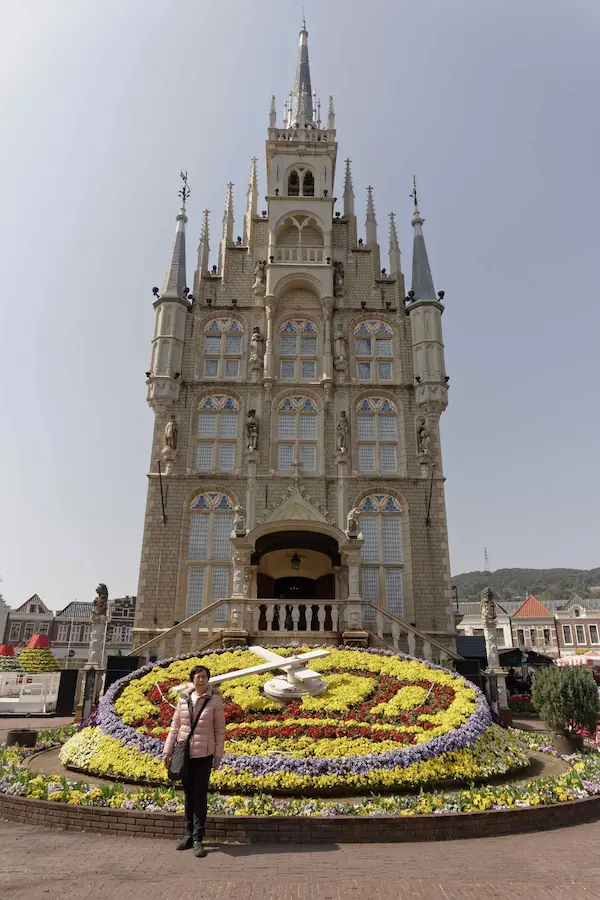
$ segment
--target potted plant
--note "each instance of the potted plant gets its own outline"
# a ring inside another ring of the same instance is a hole
[[[566,667],[548,666],[539,670],[534,676],[532,686],[532,702],[540,717],[548,726],[553,733],[553,745],[558,752],[568,754],[579,751],[583,746],[583,731],[595,736],[598,718],[600,714],[600,704],[597,687],[591,671],[584,667]]]

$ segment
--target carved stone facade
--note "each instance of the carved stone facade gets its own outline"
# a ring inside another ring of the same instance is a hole
[[[332,105],[326,124],[313,119],[279,124],[272,110],[266,145],[265,212],[259,211],[256,162],[252,163],[242,243],[235,242],[230,189],[214,266],[209,258],[207,213],[191,292],[185,289],[185,210],[179,213],[172,259],[163,293],[154,297],[157,319],[147,396],[156,418],[151,459],[134,636],[136,646],[223,596],[268,597],[307,587],[327,597],[364,596],[450,646],[454,636],[439,419],[446,403],[440,300],[419,293],[407,307],[404,274],[382,275],[371,191],[365,240],[359,234],[349,162],[346,167],[343,212],[335,204],[343,189],[335,181],[338,146]],[[178,423],[168,472],[158,470],[168,422]],[[357,510],[361,537],[348,537],[348,512]],[[243,508],[245,537],[233,532],[234,508]],[[424,330],[418,341],[420,381],[415,380],[414,328]],[[425,484],[422,471],[424,454],[434,469]],[[427,421],[426,447],[414,424]],[[295,551],[300,568],[290,566]],[[299,41],[306,50],[305,27]]]

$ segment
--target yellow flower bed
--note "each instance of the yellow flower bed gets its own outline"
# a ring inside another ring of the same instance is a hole
[[[498,759],[503,758],[503,772],[527,764],[525,744],[513,734],[493,724],[479,739],[472,748],[465,748],[403,768],[375,769],[359,774],[348,773],[308,776],[285,772],[278,772],[262,776],[253,775],[250,771],[236,772],[226,765],[212,774],[211,785],[213,789],[225,792],[253,793],[259,791],[282,793],[338,793],[342,791],[364,793],[368,791],[417,788],[428,784],[454,781],[471,782],[499,774]],[[122,745],[119,741],[101,733],[99,728],[86,728],[72,737],[61,749],[60,758],[63,765],[80,767],[82,758],[86,758],[86,770],[93,775],[117,777],[133,781],[150,781],[154,783],[167,783],[168,779],[163,762],[150,755]],[[337,745],[335,756],[345,756],[344,738]],[[95,748],[90,757],[89,752],[92,743]],[[242,752],[252,752],[248,746]]]

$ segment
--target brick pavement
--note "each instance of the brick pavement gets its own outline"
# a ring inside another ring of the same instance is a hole
[[[429,844],[407,844],[287,846],[254,846],[224,845],[210,849],[207,859],[197,861],[188,853],[180,854],[164,841],[64,832],[0,822],[0,897],[4,900],[90,900],[97,897],[119,900],[297,900],[351,900],[470,900],[525,897],[529,900],[600,900],[600,857],[595,843],[600,840],[600,823],[529,835]]]

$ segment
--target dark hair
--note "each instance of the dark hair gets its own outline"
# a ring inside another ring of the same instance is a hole
[[[209,681],[211,676],[210,670],[207,667],[202,665],[198,665],[193,668],[190,673],[190,680],[193,681],[194,677],[198,672],[202,671],[206,672],[207,678]]]

